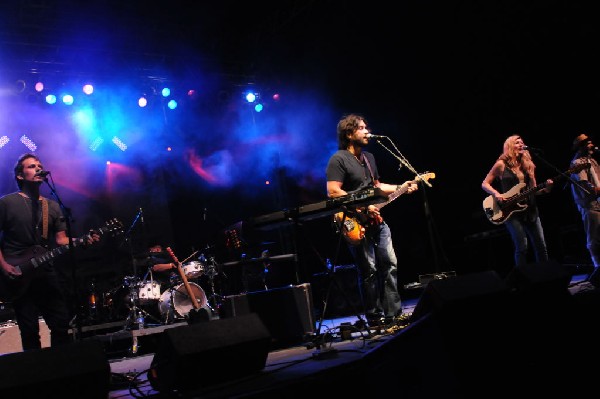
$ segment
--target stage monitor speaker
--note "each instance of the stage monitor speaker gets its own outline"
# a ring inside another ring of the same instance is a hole
[[[111,377],[111,372],[109,363],[101,343],[93,340],[70,343],[65,345],[7,354],[0,357],[0,396],[4,398],[12,397],[29,398],[40,397],[105,399],[108,397]]]
[[[459,311],[463,313],[489,309],[497,309],[502,302],[508,302],[509,292],[508,287],[496,271],[485,271],[472,273],[440,280],[432,280],[428,283],[420,297],[413,311],[411,318],[416,320],[431,312]]]
[[[257,372],[265,368],[271,336],[258,315],[251,313],[227,319],[220,319],[212,321],[167,329],[162,334],[148,374],[148,378],[153,388],[162,392],[177,390],[184,391],[201,388],[243,377]]]
[[[534,294],[567,295],[571,277],[567,267],[554,260],[550,260],[545,262],[531,263],[526,265],[514,267],[507,277],[506,281],[509,287],[521,294]]]

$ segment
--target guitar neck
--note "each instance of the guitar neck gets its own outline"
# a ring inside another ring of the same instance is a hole
[[[200,306],[194,294],[188,281],[180,261],[178,259],[170,247],[165,248],[172,258],[172,259],[177,266],[177,269],[180,276],[186,289],[187,294],[189,297],[194,309],[199,309]]]
[[[78,238],[73,240],[70,244],[64,244],[49,251],[42,255],[39,260],[44,262],[51,259],[56,257],[65,253],[69,250],[71,244],[74,248],[84,244],[85,242],[84,238]]]

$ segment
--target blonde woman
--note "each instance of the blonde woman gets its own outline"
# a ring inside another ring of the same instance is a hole
[[[527,255],[530,242],[537,262],[548,261],[548,253],[543,229],[535,199],[535,195],[544,194],[550,192],[554,183],[550,178],[544,184],[537,186],[535,171],[536,166],[520,135],[512,135],[505,140],[502,153],[492,167],[481,184],[482,189],[491,196],[500,209],[507,205],[504,209],[505,217],[504,223],[512,239],[514,246],[514,259],[517,266],[527,264]],[[513,201],[519,197],[519,201]]]

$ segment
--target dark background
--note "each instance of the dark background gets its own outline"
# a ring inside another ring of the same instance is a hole
[[[386,135],[417,170],[434,172],[437,176],[413,195],[401,197],[382,212],[392,231],[400,265],[401,284],[412,282],[421,274],[451,270],[459,273],[491,269],[506,272],[513,262],[511,244],[503,226],[494,226],[483,217],[481,182],[500,153],[506,136],[521,134],[526,144],[544,150],[536,160],[538,181],[557,176],[570,165],[572,140],[580,133],[596,136],[598,102],[598,12],[583,1],[427,1],[413,2],[281,1],[271,5],[247,2],[149,1],[36,1],[4,1],[0,10],[1,77],[8,84],[22,74],[71,78],[83,76],[108,79],[122,72],[132,80],[168,81],[180,84],[201,81],[214,98],[226,97],[245,84],[281,92],[284,100],[245,124],[248,116],[223,100],[212,107],[205,102],[186,108],[187,118],[160,120],[142,132],[161,142],[179,136],[206,161],[212,154],[228,152],[237,168],[220,175],[221,185],[196,174],[186,150],[174,150],[167,160],[156,156],[158,145],[139,145],[130,158],[118,161],[140,174],[140,178],[116,183],[109,192],[92,177],[78,182],[86,190],[77,190],[67,184],[72,170],[55,173],[63,194],[78,211],[80,222],[75,227],[83,231],[109,217],[119,217],[129,227],[141,206],[146,211],[143,225],[134,224],[130,242],[107,244],[97,254],[100,263],[131,268],[130,254],[157,237],[173,247],[182,259],[197,250],[216,256],[219,263],[235,261],[244,253],[254,258],[267,249],[273,254],[299,253],[299,265],[281,263],[282,275],[297,266],[300,281],[308,281],[323,269],[327,257],[340,266],[351,262],[345,247],[339,245],[327,217],[264,232],[240,230],[241,248],[227,247],[224,234],[242,220],[325,200],[325,164],[336,147],[335,124],[344,113],[363,113],[374,134]],[[538,200],[551,256],[566,264],[589,263],[578,214],[562,179],[550,194]],[[371,143],[384,182],[401,183],[414,175],[381,145]],[[49,170],[83,153],[56,145],[38,149]],[[1,191],[12,192],[11,169],[19,151],[6,146],[0,154],[7,176]],[[16,112],[2,114],[4,130],[17,126]],[[28,120],[37,116],[27,105]],[[80,196],[96,189],[101,194]]]

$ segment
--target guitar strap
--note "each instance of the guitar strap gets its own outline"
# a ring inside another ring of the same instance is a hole
[[[364,154],[365,153],[361,153],[361,157],[362,159],[365,163],[369,171],[372,181],[373,184],[375,184],[375,180],[374,177],[370,163],[368,159]]]
[[[49,239],[48,238],[48,202],[46,198],[42,198],[42,224],[43,222],[42,229],[42,238],[45,240]]]

